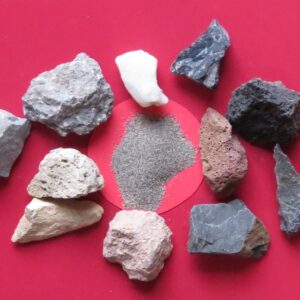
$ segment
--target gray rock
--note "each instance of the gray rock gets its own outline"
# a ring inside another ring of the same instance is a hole
[[[61,136],[65,136],[71,132],[81,135],[87,134],[100,124],[106,121],[110,115],[112,110],[114,99],[113,94],[109,85],[104,78],[99,64],[93,59],[83,53],[79,53],[73,61],[59,65],[52,70],[41,73],[39,76],[32,80],[29,88],[23,98],[24,108],[24,112],[29,120],[39,122],[58,132]]]
[[[0,177],[9,177],[11,169],[15,161],[20,154],[23,148],[24,142],[30,132],[30,125],[29,121],[24,118],[19,118],[8,112],[0,109]]]
[[[228,203],[209,204],[197,205],[192,208],[190,219],[190,229],[188,247],[190,253],[220,254],[259,258],[267,251],[269,242],[269,236],[264,225],[245,205],[241,200],[236,199]]]
[[[290,235],[298,232],[300,228],[300,177],[286,154],[285,155],[278,144],[274,147],[274,157],[276,162],[275,171],[276,176],[277,180],[277,196],[279,204],[279,214],[281,217],[281,230]]]
[[[255,78],[242,85],[234,91],[228,108],[227,117],[235,130],[252,143],[258,145],[263,145],[275,143],[284,143],[296,137],[300,128],[300,93],[286,88],[281,82],[268,82],[259,78]]]
[[[187,48],[180,52],[176,60],[172,63],[171,70],[174,74],[185,76],[195,81],[204,85],[209,88],[215,88],[219,81],[219,71],[220,63],[230,45],[230,39],[226,30],[219,24],[217,20],[213,20],[207,30],[194,42]]]

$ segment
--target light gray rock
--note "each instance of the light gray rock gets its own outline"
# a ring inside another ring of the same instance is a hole
[[[57,148],[49,152],[41,162],[39,166],[39,171],[32,180],[27,188],[28,192],[32,197],[39,198],[52,198],[63,199],[78,198],[102,189],[104,185],[104,180],[96,164],[89,158],[75,149],[69,148]]]
[[[112,110],[114,99],[113,94],[109,85],[104,78],[99,64],[93,59],[83,53],[79,53],[73,61],[59,65],[52,70],[44,72],[32,80],[29,88],[23,98],[24,112],[29,120],[42,123],[56,131],[62,136],[66,136],[68,133],[73,132],[79,135],[87,134],[100,124],[106,121],[110,115]]]
[[[25,139],[26,139],[30,132],[30,125],[29,121],[23,118],[19,118],[8,112],[0,109],[0,177],[9,177],[11,169],[15,161],[20,154],[23,148]]]
[[[25,208],[25,212],[20,221],[12,237],[12,242],[17,243],[24,243],[42,240],[61,235],[93,224],[97,222],[101,219],[103,212],[102,207],[95,203],[90,201],[64,200],[59,201],[49,200],[46,201],[34,198]]]
[[[154,212],[146,211],[132,210],[130,211],[122,211],[118,212],[110,223],[108,232],[104,240],[103,251],[103,255],[108,261],[121,264],[123,269],[131,279],[143,281],[150,281],[155,279],[164,266],[164,260],[171,254],[172,246],[171,237],[172,233],[164,221],[164,219]]]

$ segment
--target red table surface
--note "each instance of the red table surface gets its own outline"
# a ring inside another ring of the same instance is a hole
[[[129,97],[123,86],[114,61],[115,57],[124,52],[141,48],[156,56],[159,62],[158,76],[160,85],[168,96],[192,111],[200,119],[208,105],[225,114],[232,90],[242,83],[256,76],[272,81],[281,80],[289,87],[300,91],[299,71],[300,67],[300,0],[256,0],[247,1],[231,0],[200,1],[196,0],[149,1],[133,0],[126,1],[98,0],[92,1],[82,0],[66,1],[0,0],[0,108],[8,110],[19,116],[23,116],[21,97],[25,92],[31,79],[44,70],[50,69],[60,63],[72,60],[82,50],[100,62],[102,69],[115,94],[116,104]],[[86,153],[89,136],[61,138],[55,132],[34,123],[31,135],[9,179],[0,179],[0,299],[7,300],[82,299],[86,300],[101,299],[213,299],[299,299],[300,249],[300,237],[287,239],[279,230],[278,206],[276,199],[276,183],[273,171],[274,165],[271,151],[253,146],[241,139],[247,151],[249,162],[249,172],[236,193],[265,224],[270,234],[271,244],[268,254],[259,261],[246,260],[228,257],[214,257],[191,255],[186,251],[189,225],[189,213],[192,206],[199,203],[214,203],[218,201],[204,182],[192,197],[179,206],[163,215],[173,232],[174,251],[157,280],[151,283],[142,283],[129,281],[119,265],[113,265],[105,261],[102,255],[102,243],[110,221],[118,209],[101,198],[100,193],[93,196],[106,210],[100,224],[51,240],[16,247],[9,240],[30,198],[26,192],[26,186],[36,172],[39,162],[50,149],[62,146],[76,148]],[[181,49],[189,45],[208,25],[214,17],[230,32],[232,45],[224,61],[220,85],[216,91],[210,91],[186,79],[174,77],[169,70],[170,64]],[[300,150],[300,142],[296,142],[285,149],[299,170],[300,159],[296,152]]]

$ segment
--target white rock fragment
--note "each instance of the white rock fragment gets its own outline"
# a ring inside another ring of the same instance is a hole
[[[56,200],[46,201],[34,198],[33,198],[31,202],[26,206],[24,215],[22,217],[12,237],[12,242],[17,243],[26,243],[32,241],[42,240],[61,235],[93,224],[97,222],[101,219],[103,212],[102,207],[95,203],[90,201],[67,200],[55,201]]]
[[[164,261],[170,254],[173,247],[171,240],[172,233],[164,221],[164,219],[154,212],[137,210],[125,211],[125,210],[117,213],[109,225],[109,229],[104,240],[103,251],[103,255],[108,261],[121,264],[123,269],[128,275],[130,279],[145,281],[150,281],[155,279],[164,266]]]
[[[168,98],[163,92],[158,85],[157,80],[156,71],[157,73],[157,59],[153,56],[146,52],[142,50],[138,50],[125,53],[117,57],[115,60],[121,75],[122,80],[126,88],[131,95],[140,106],[144,107],[148,107],[153,105],[158,106],[164,105],[168,103]]]
[[[75,149],[69,148],[57,148],[49,152],[41,162],[39,166],[39,171],[32,180],[27,188],[28,192],[32,197],[39,198],[52,198],[63,199],[78,198],[102,189],[104,185],[104,180],[96,164],[89,158]]]
[[[0,177],[9,177],[11,169],[15,161],[20,154],[23,148],[24,142],[29,134],[30,130],[30,125],[29,121],[23,118],[19,118],[15,116],[9,112],[0,109]]]

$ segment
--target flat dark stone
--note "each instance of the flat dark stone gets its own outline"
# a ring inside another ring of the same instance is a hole
[[[171,72],[177,75],[185,76],[195,81],[204,85],[209,88],[215,88],[219,81],[219,68],[221,59],[223,58],[230,44],[229,36],[226,30],[219,24],[217,20],[213,20],[206,31],[194,42],[187,48],[180,52],[178,56],[171,66]]]

